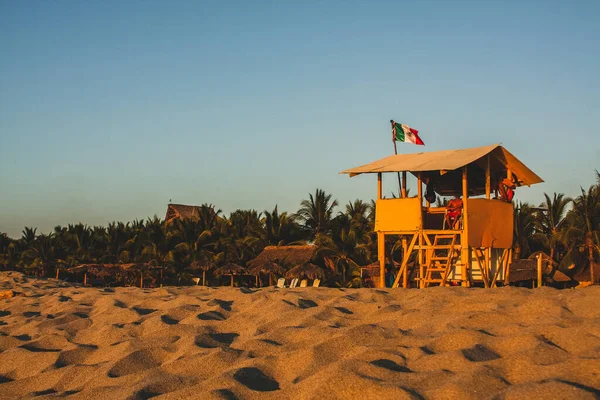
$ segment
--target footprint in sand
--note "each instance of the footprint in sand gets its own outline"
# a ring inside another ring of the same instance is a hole
[[[207,321],[211,320],[218,321],[222,321],[227,319],[222,313],[215,311],[209,311],[204,313],[198,314],[197,318],[201,320]]]
[[[229,347],[233,342],[239,335],[238,333],[209,333],[196,336],[195,340],[195,344],[199,347],[204,348],[208,348]]]
[[[33,317],[41,316],[41,313],[37,311],[26,311],[28,312],[24,312],[23,315],[24,316],[28,318]]]
[[[30,394],[34,397],[37,397],[42,396],[55,394],[58,392],[54,389],[50,388],[45,390],[33,392]]]
[[[318,305],[317,303],[311,300],[303,299],[299,299],[298,302],[298,306],[302,309],[317,307]]]
[[[149,309],[137,307],[133,307],[132,309],[139,315],[142,316],[150,314],[158,310],[154,309]]]
[[[13,336],[17,339],[21,341],[29,341],[33,338],[29,335],[27,334],[23,334],[21,335]]]
[[[350,315],[354,314],[353,312],[348,309],[344,307],[334,307],[334,308],[342,313]]]
[[[207,304],[207,305],[212,306],[218,305],[220,307],[224,310],[227,311],[231,311],[231,307],[233,303],[233,301],[228,301],[217,299],[211,299]]]
[[[436,353],[428,347],[426,346],[422,346],[418,348],[423,352],[428,355],[432,355]]]
[[[467,349],[463,349],[462,352],[466,359],[472,362],[480,362],[489,361],[501,358],[501,356],[491,350],[480,344],[476,344],[473,348]]]
[[[238,399],[232,391],[228,389],[219,389],[214,391],[214,393],[222,399],[227,400],[236,400]]]
[[[7,383],[14,381],[14,379],[12,379],[3,375],[0,375],[0,384]]]
[[[72,298],[68,296],[61,295],[58,297],[58,301],[60,302],[64,302],[72,300]]]
[[[124,302],[117,300],[114,301],[114,306],[121,308],[127,308],[127,306]]]
[[[0,318],[3,317],[11,315],[11,312],[9,311],[0,310]]]
[[[277,381],[266,375],[259,369],[254,367],[246,367],[238,370],[234,373],[233,378],[240,383],[252,390],[263,392],[279,390],[279,384]]]
[[[40,346],[36,343],[32,343],[30,344],[26,344],[19,346],[19,347],[29,351],[32,352],[60,352],[61,350],[62,349],[45,348]]]
[[[260,339],[260,341],[261,341],[268,344],[276,346],[282,346],[282,344],[274,340],[268,339]]]
[[[372,361],[369,363],[378,367],[382,368],[395,372],[401,372],[408,373],[413,372],[413,371],[406,367],[398,364],[392,360],[388,359],[379,359]]]
[[[175,325],[179,324],[180,321],[171,317],[168,315],[162,315],[161,317],[161,321],[166,324],[169,325]]]

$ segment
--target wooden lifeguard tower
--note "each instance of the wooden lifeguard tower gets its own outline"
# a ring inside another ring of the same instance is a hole
[[[402,236],[403,256],[393,287],[408,287],[409,271],[415,276],[420,288],[436,285],[446,285],[459,282],[465,287],[477,282],[486,287],[494,287],[499,282],[507,282],[513,239],[513,203],[491,197],[505,177],[517,187],[544,182],[540,177],[499,144],[476,148],[392,155],[366,165],[342,171],[351,177],[367,173],[378,174],[375,229],[378,236],[378,259],[380,267],[379,287],[385,287],[385,236],[390,235]],[[435,207],[427,201],[424,205],[423,190],[427,183],[438,195],[462,197],[462,209],[458,224],[451,226],[445,223],[448,207]],[[382,197],[382,173],[402,174],[401,197],[388,199]],[[408,197],[406,189],[407,171],[417,178],[417,196]]]

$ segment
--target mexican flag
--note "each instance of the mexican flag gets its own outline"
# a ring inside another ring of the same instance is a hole
[[[412,128],[407,125],[398,123],[391,120],[392,126],[393,140],[397,141],[410,143],[418,145],[425,145],[418,135],[418,130]]]

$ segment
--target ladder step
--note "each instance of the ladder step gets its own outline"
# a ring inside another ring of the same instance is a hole
[[[426,271],[429,272],[443,272],[447,269],[445,268],[427,268]]]
[[[443,279],[424,279],[423,281],[427,283],[439,283],[443,282]]]
[[[458,234],[448,234],[444,235],[436,235],[436,238],[439,239],[450,239],[454,238],[458,236]]]

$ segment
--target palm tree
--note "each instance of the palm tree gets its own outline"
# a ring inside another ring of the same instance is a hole
[[[514,259],[525,258],[530,254],[530,241],[535,231],[535,212],[528,203],[519,203],[514,205],[514,230],[513,241]]]
[[[545,201],[540,205],[540,209],[536,214],[537,225],[536,230],[540,232],[550,251],[550,258],[554,260],[556,247],[558,244],[562,243],[562,236],[559,230],[565,220],[568,205],[572,202],[571,198],[567,197],[562,193],[554,193],[552,199],[548,194],[544,193]]]
[[[338,204],[337,200],[332,200],[332,194],[326,194],[322,189],[316,189],[315,195],[309,194],[309,200],[302,200],[301,206],[296,215],[300,223],[302,223],[305,229],[313,240],[318,234],[327,233],[330,231],[332,218],[334,209]]]
[[[264,218],[263,222],[264,226],[265,244],[279,246],[284,245],[303,240],[304,236],[300,226],[295,222],[294,218],[290,216],[285,212],[279,214],[277,204],[272,212],[265,211],[263,212]]]
[[[319,235],[316,242],[318,247],[317,253],[317,257],[323,257],[324,263],[332,270],[341,274],[342,280],[342,286],[347,284],[347,271],[360,268],[360,263],[365,263],[366,246],[359,242],[358,238],[354,230],[348,230],[344,229],[338,234],[331,236]]]
[[[570,248],[567,259],[572,260],[577,258],[575,251],[586,255],[588,265],[590,269],[590,278],[592,283],[595,283],[594,268],[597,261],[600,257],[600,174],[598,174],[598,184],[590,186],[587,192],[581,187],[581,195],[573,200],[573,209],[567,214],[568,226],[565,233],[565,240],[570,244]]]

